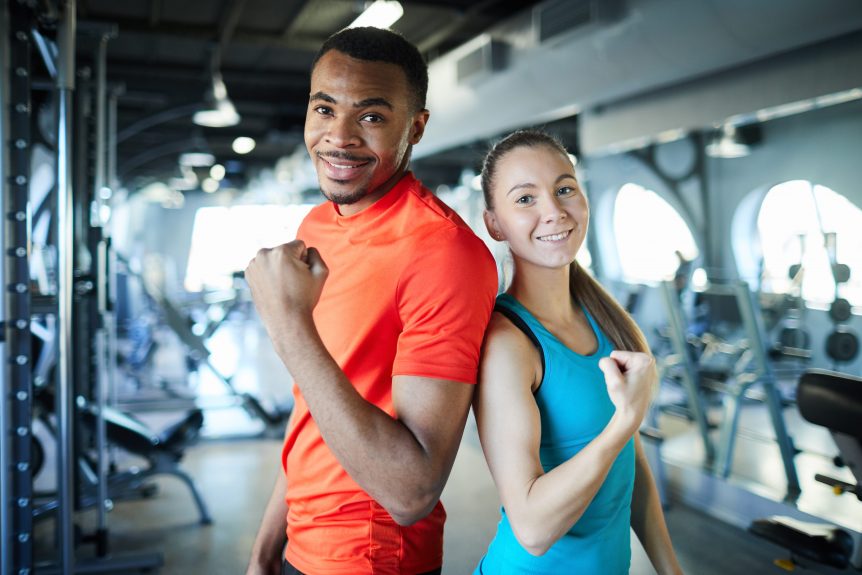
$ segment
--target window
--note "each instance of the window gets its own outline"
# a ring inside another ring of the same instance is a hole
[[[232,273],[245,269],[251,259],[261,247],[272,247],[295,239],[298,226],[313,205],[241,205],[232,207],[208,207],[199,209],[195,215],[188,265],[184,285],[186,290],[193,292],[231,288],[232,283]]]
[[[808,302],[817,305],[828,305],[836,298],[836,287],[831,270],[832,261],[849,265],[851,271],[850,282],[838,286],[838,295],[849,300],[852,305],[862,305],[862,211],[845,197],[828,188],[803,180],[795,180],[779,184],[771,188],[764,198],[758,215],[757,226],[763,252],[763,291],[800,294]],[[800,264],[803,272],[793,281],[789,275],[790,266]]]
[[[623,279],[627,283],[652,283],[673,278],[680,265],[680,256],[689,262],[698,258],[699,252],[690,229],[679,213],[666,201],[655,192],[632,183],[627,183],[620,189],[614,205],[613,224]]]

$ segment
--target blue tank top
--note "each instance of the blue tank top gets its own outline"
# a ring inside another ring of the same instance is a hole
[[[512,574],[549,575],[575,574],[582,575],[621,575],[629,572],[631,554],[630,541],[630,513],[635,471],[635,443],[630,439],[614,462],[603,485],[576,524],[543,555],[538,557],[531,555],[517,541],[503,508],[496,535],[473,575],[508,575]],[[598,342],[598,349],[592,355],[581,355],[574,352],[553,335],[523,306],[509,294],[500,294],[496,304],[514,312],[531,328],[543,349],[545,365],[542,382],[534,396],[541,418],[540,460],[545,473],[574,456],[605,428],[615,410],[607,392],[603,374],[597,363],[614,349],[588,312],[584,310]]]

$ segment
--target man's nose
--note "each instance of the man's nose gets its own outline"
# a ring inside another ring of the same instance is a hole
[[[326,139],[327,143],[339,148],[345,148],[357,145],[360,139],[357,133],[355,124],[350,118],[333,118],[327,125]]]

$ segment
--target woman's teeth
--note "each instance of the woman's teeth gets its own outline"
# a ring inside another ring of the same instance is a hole
[[[571,232],[571,230],[560,233],[546,236],[541,236],[537,238],[541,241],[558,241],[566,238]]]

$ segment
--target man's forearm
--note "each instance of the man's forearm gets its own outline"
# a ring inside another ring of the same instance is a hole
[[[452,462],[431,456],[432,445],[425,445],[405,424],[364,399],[356,390],[323,345],[311,317],[296,317],[281,333],[272,334],[276,350],[297,383],[326,444],[352,478],[400,523],[410,524],[430,512],[440,495]],[[468,404],[464,404],[463,417],[465,422]]]
[[[252,550],[247,575],[270,574],[276,574],[280,572],[282,550],[286,541],[286,517],[288,509],[285,499],[286,480],[283,472],[280,468],[270,499],[267,504]]]

